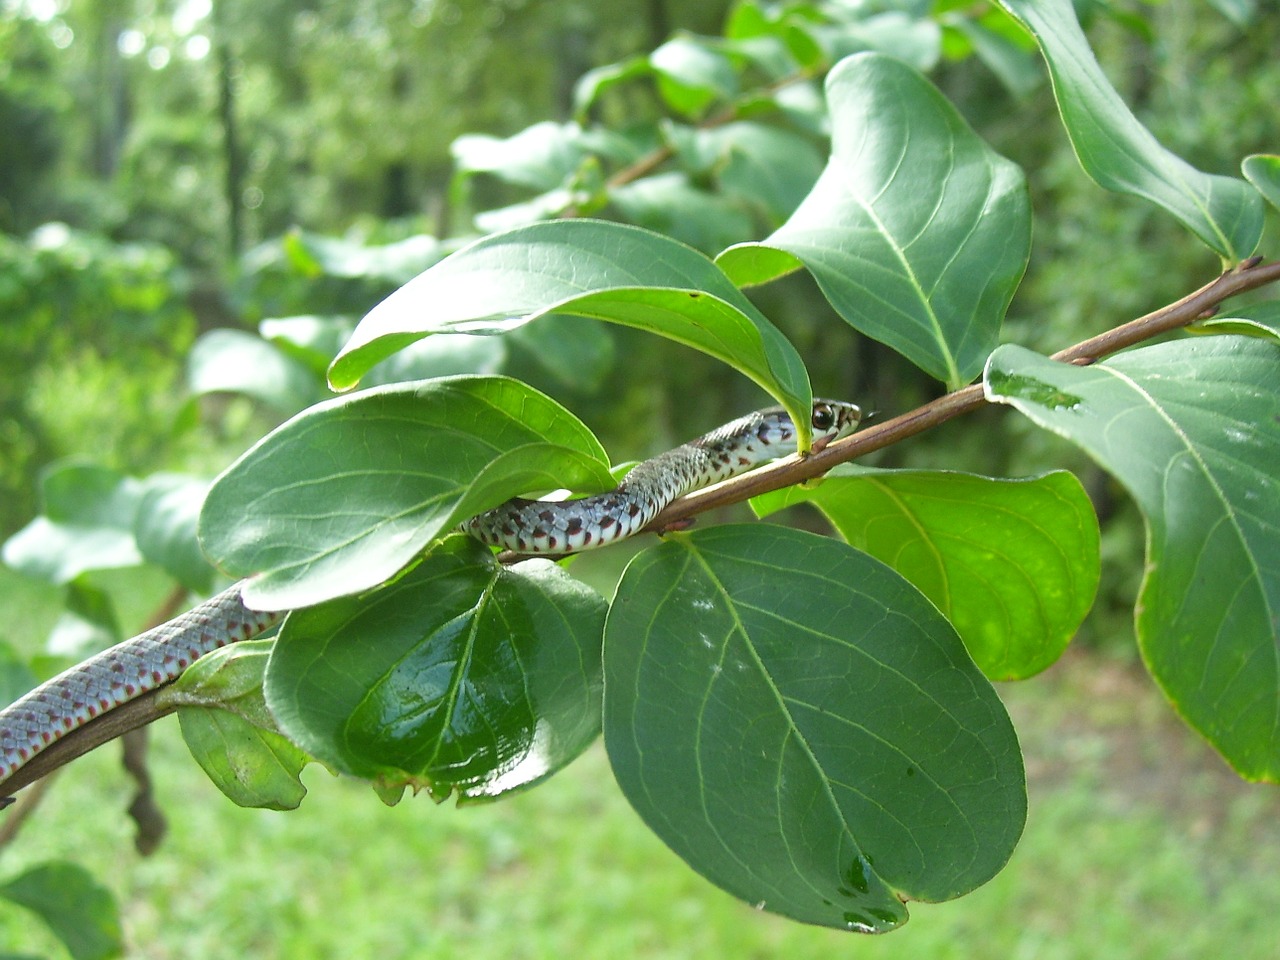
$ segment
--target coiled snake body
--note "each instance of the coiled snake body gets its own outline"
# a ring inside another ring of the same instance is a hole
[[[796,450],[796,429],[789,415],[779,407],[751,413],[695,440],[637,465],[614,491],[580,499],[555,502],[515,498],[464,523],[462,529],[487,544],[529,554],[561,555],[609,544],[640,531],[670,503],[686,493],[715,483]],[[42,749],[89,720],[176,678],[197,658],[222,646],[256,636],[277,623],[285,613],[252,611],[241,600],[242,581],[171,621],[113,647],[47,681],[0,712],[0,784],[7,780]],[[816,449],[856,429],[862,414],[855,404],[816,399],[811,410]]]

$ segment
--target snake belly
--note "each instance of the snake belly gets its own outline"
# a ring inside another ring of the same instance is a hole
[[[614,491],[563,503],[515,498],[462,524],[462,528],[485,543],[523,553],[560,555],[613,543],[641,530],[678,496],[747,471],[764,462],[796,451],[796,428],[789,414],[779,407],[753,412],[675,449],[637,465]],[[193,661],[219,647],[260,635],[283,618],[284,612],[250,610],[241,600],[242,581],[178,617],[92,657],[44,683],[0,712],[0,786],[47,746],[97,716],[177,678]],[[811,415],[816,448],[855,430],[862,418],[856,404],[815,399]]]
[[[560,555],[599,547],[636,534],[678,497],[753,469],[765,462],[797,451],[796,429],[790,415],[780,406],[750,413],[711,432],[634,467],[614,491],[564,502],[515,498],[462,524],[463,530],[484,543],[523,554]],[[813,402],[811,419],[817,449],[857,428],[862,412],[856,404],[820,399]]]

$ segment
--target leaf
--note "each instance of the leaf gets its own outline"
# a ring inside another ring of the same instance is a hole
[[[690,36],[678,36],[656,48],[649,56],[649,62],[658,79],[658,88],[663,98],[672,109],[687,116],[700,116],[715,102],[731,99],[737,92],[737,75],[730,61],[721,54],[709,48],[706,42]]]
[[[696,133],[703,150],[713,151],[719,159],[718,179],[723,191],[756,205],[776,224],[791,215],[811,190],[821,174],[825,159],[811,140],[786,130],[758,123],[736,122]]]
[[[746,902],[806,922],[867,932],[887,931],[907,920],[902,899],[940,900],[958,896],[989,879],[1008,859],[1025,820],[1025,787],[1017,739],[997,696],[967,655],[953,629],[918,591],[886,566],[838,541],[786,528],[758,524],[721,526],[675,537],[634,557],[619,583],[605,629],[605,739],[613,769],[627,798],[654,831],[698,872]]]
[[[86,571],[138,566],[142,560],[133,536],[133,526],[143,488],[134,480],[106,467],[72,461],[51,467],[40,480],[44,512],[5,542],[2,555],[5,564],[28,575],[59,584],[71,582]]]
[[[306,366],[257,336],[238,330],[220,329],[207,332],[195,342],[188,359],[188,387],[196,396],[219,392],[240,394],[252,398],[288,415],[306,407],[328,395],[322,384]]]
[[[81,660],[118,642],[122,638],[114,606],[106,592],[79,579],[68,584],[66,604],[50,633],[46,646],[48,652],[53,655]]]
[[[355,326],[354,319],[343,315],[299,315],[287,317],[267,318],[259,322],[258,329],[262,338],[270,343],[287,356],[304,364],[319,379],[323,378],[331,361],[349,337]]]
[[[1055,362],[1015,346],[1000,347],[989,363],[985,385],[990,399],[1011,404],[1038,424],[1075,442],[1129,489],[1147,522],[1147,567],[1135,614],[1138,639],[1146,664],[1182,716],[1214,745],[1243,777],[1274,782],[1280,777],[1280,549],[1280,394],[1280,349],[1265,340],[1222,336],[1179,341],[1123,353],[1104,363],[1084,368]]]
[[[1129,110],[1102,71],[1076,19],[1071,0],[1000,0],[1000,4],[1026,26],[1037,40],[1045,57],[1064,126],[1085,172],[1103,188],[1145,198],[1172,214],[1212,249],[1228,260],[1240,260],[1251,254],[1259,242],[1263,225],[1263,207],[1256,193],[1236,178],[1205,174],[1164,148]]]
[[[387,383],[394,383],[472,373],[488,375],[499,373],[507,358],[506,337],[484,337],[459,334],[442,334],[413,343],[374,366],[362,380],[362,385],[367,387]]]
[[[1234,309],[1229,315],[1199,321],[1187,328],[1190,333],[1231,334],[1259,337],[1280,343],[1280,301],[1268,301],[1252,304]]]
[[[562,387],[593,395],[602,389],[612,371],[615,354],[614,341],[610,331],[592,324],[583,324],[576,318],[553,314],[542,318],[539,323],[517,328],[502,339],[527,352],[536,363]],[[492,338],[468,338],[483,344],[501,342]],[[423,342],[428,344],[451,338],[447,335],[432,337]]]
[[[998,337],[1001,320],[1025,268],[1029,254],[1030,210],[1024,178],[1014,164],[998,156],[977,138],[947,100],[921,76],[897,60],[867,53],[844,60],[827,78],[827,92],[833,127],[832,157],[816,186],[787,222],[762,243],[729,247],[717,261],[739,284],[761,283],[803,265],[810,270],[836,311],[859,331],[894,348],[934,377],[955,388],[976,376]]]
[[[858,6],[849,7],[852,15],[843,22],[838,21],[810,28],[809,32],[824,50],[827,63],[834,63],[848,56],[867,51],[875,51],[905,63],[919,71],[930,71],[936,66],[941,52],[941,32],[938,24],[928,17],[916,17],[897,11],[889,11],[867,17]]]
[[[591,491],[611,488],[606,456],[595,437],[562,406],[518,381],[500,377],[458,377],[376,388],[316,405],[284,423],[248,451],[212,484],[201,515],[200,536],[206,552],[219,567],[237,577],[260,572],[243,590],[246,604],[261,610],[292,609],[365,590],[393,576],[434,540],[465,519],[520,493],[563,486]]]
[[[182,734],[191,752],[214,784],[239,806],[280,810],[297,809],[307,791],[299,775],[311,758],[280,734],[262,696],[263,676],[274,639],[236,643],[201,658],[159,694],[161,705],[179,705],[178,716]]]
[[[267,703],[288,735],[310,752],[343,772],[392,785],[425,786],[438,801],[457,791],[460,800],[492,798],[544,779],[576,757],[598,735],[600,720],[600,648],[605,601],[548,560],[533,560],[505,568],[474,540],[459,535],[444,542],[403,578],[367,597],[341,599],[291,614],[282,629],[265,678]]]
[[[14,647],[4,640],[0,640],[0,704],[11,704],[38,684],[38,679],[25,661],[18,654]]]
[[[643,329],[696,348],[731,365],[776,397],[796,416],[808,409],[812,398],[804,365],[790,343],[710,261],[695,251],[668,238],[635,227],[592,220],[569,220],[536,224],[481,239],[406,284],[367,314],[330,369],[330,382],[338,389],[350,388],[377,361],[431,333],[501,333],[550,313],[576,314]]]
[[[194,592],[207,593],[211,591],[214,570],[200,549],[196,535],[198,518],[208,487],[207,481],[176,474],[153,474],[141,482],[143,491],[134,523],[134,535],[139,550],[146,561],[159,567]]]
[[[1027,98],[1043,83],[1043,76],[1033,50],[1025,49],[1003,33],[963,13],[958,12],[946,16],[943,22],[947,28],[963,36],[974,52],[1011,94],[1020,100]],[[1009,19],[1005,13],[999,13],[1002,18]]]
[[[714,253],[752,233],[752,220],[740,202],[719,192],[711,192],[695,187],[683,172],[668,171],[639,179],[609,190],[609,202],[626,220],[667,235],[700,251]]]
[[[0,886],[0,896],[35,913],[64,945],[74,960],[107,960],[123,955],[124,946],[118,906],[111,892],[79,865],[62,861],[49,861],[38,865]]]
[[[457,171],[462,174],[487,173],[507,182],[542,192],[560,186],[575,173],[586,154],[580,145],[581,129],[578,124],[544,121],[526,128],[507,139],[478,134],[465,134],[455,139],[450,148]]]
[[[760,517],[794,503],[810,502],[820,509],[846,541],[889,565],[928,597],[953,624],[978,666],[992,679],[1022,679],[1038,673],[1057,660],[1093,604],[1100,576],[1099,529],[1090,500],[1074,475],[1063,470],[1030,480],[1002,480],[949,472],[839,468],[814,487],[795,486],[754,499],[751,504]]]
[[[1255,154],[1247,157],[1242,162],[1242,169],[1246,178],[1270,205],[1280,210],[1280,155]]]

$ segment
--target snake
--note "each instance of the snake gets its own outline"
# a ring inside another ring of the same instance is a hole
[[[676,498],[753,469],[765,462],[797,451],[798,432],[790,415],[781,407],[772,407],[740,417],[698,438],[634,466],[614,490],[582,498],[556,501],[514,498],[463,523],[461,529],[487,545],[523,554],[561,556],[611,544],[639,532]],[[178,617],[101,652],[45,682],[0,712],[0,786],[50,744],[100,715],[176,679],[196,659],[223,646],[263,634],[282,619],[285,611],[254,611],[242,602],[244,579]],[[812,406],[813,448],[818,449],[856,429],[863,415],[857,404],[816,398]]]

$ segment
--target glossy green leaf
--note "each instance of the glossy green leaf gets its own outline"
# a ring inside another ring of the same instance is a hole
[[[833,127],[833,153],[817,185],[787,222],[761,244],[744,244],[725,251],[717,262],[740,284],[760,283],[804,265],[840,315],[864,334],[888,344],[933,376],[954,388],[975,377],[996,342],[1003,316],[1030,255],[1030,210],[1024,178],[1018,168],[982,143],[946,99],[921,76],[897,60],[869,53],[844,60],[827,78],[827,92]]]
[[[153,474],[141,482],[143,490],[134,524],[134,534],[139,551],[147,561],[161,568],[185,586],[198,593],[209,593],[212,587],[213,569],[201,551],[197,539],[198,518],[209,484],[193,477],[174,474]]]
[[[1179,341],[1128,352],[1090,368],[1061,364],[1018,347],[1004,346],[993,355],[986,377],[989,398],[1013,405],[1037,423],[1074,441],[1126,486],[1147,521],[1147,567],[1135,614],[1138,639],[1146,664],[1182,716],[1248,779],[1276,781],[1280,776],[1280,480],[1280,347],[1260,339],[1222,336]]]
[[[881,471],[839,467],[814,487],[794,486],[751,501],[760,516],[795,503],[810,502],[820,509],[846,541],[891,566],[926,595],[953,624],[978,666],[992,679],[1021,679],[1042,671],[1058,659],[1092,605],[1100,578],[1099,529],[1090,500],[1074,475],[1063,470],[1030,480],[1001,480],[959,473],[924,471]]]
[[[401,579],[371,595],[338,600],[291,614],[282,629],[266,675],[267,704],[287,734],[311,753],[342,771],[389,785],[409,784],[442,799],[456,791],[460,800],[492,798],[544,779],[576,757],[598,735],[600,722],[600,647],[605,608],[603,599],[547,560],[531,560],[508,568],[497,563],[489,551],[464,535],[448,539]]]
[[[192,347],[188,360],[188,386],[192,393],[199,395],[221,392],[241,394],[267,404],[284,414],[291,414],[329,395],[322,382],[304,365],[261,338],[240,330],[218,329],[202,335]]]
[[[1280,301],[1267,301],[1236,308],[1226,315],[1200,321],[1187,329],[1192,333],[1233,334],[1258,337],[1280,342]]]
[[[890,930],[906,920],[905,899],[940,900],[962,895],[988,879],[1005,864],[1023,828],[1026,798],[1020,754],[1014,731],[994,690],[970,660],[957,634],[926,598],[884,564],[832,538],[764,524],[721,526],[675,537],[636,556],[619,582],[605,630],[605,741],[616,776],[626,796],[652,829],[698,872],[754,906],[812,923],[866,932]]]
[[[0,885],[0,896],[35,913],[64,945],[73,960],[106,960],[123,955],[124,947],[119,910],[112,893],[83,868],[70,862],[48,861],[29,869],[17,877]]]
[[[1280,155],[1257,154],[1246,157],[1242,163],[1242,169],[1245,176],[1270,205],[1280,211]]]
[[[1242,260],[1256,249],[1263,226],[1263,208],[1257,193],[1240,179],[1203,173],[1163,147],[1129,110],[1102,71],[1077,20],[1071,0],[1000,0],[1001,4],[1033,33],[1046,60],[1065,128],[1085,172],[1103,188],[1145,198],[1172,214],[1211,248],[1229,260]]]
[[[376,388],[314,406],[279,427],[248,451],[212,484],[201,515],[200,534],[205,550],[219,567],[237,577],[260,573],[244,589],[245,602],[258,609],[293,609],[367,589],[395,575],[430,543],[463,520],[520,493],[564,487],[589,491],[611,488],[606,455],[593,435],[563,407],[521,382],[501,377],[459,377]]]
[[[262,695],[262,681],[274,640],[257,640],[230,645],[201,658],[159,694],[161,705],[176,705],[182,734],[195,759],[213,782],[229,799],[241,806],[279,810],[295,809],[307,793],[299,774],[311,758],[279,733]]]
[[[132,532],[143,488],[136,480],[99,465],[72,462],[51,467],[41,478],[42,513],[6,541],[1,555],[5,564],[26,574],[55,583],[68,583],[86,571],[137,566],[142,560]]]
[[[350,387],[377,361],[432,333],[501,333],[550,313],[564,313],[610,321],[656,333],[698,349],[737,368],[797,414],[808,409],[811,399],[806,369],[793,347],[712,262],[696,251],[666,237],[630,226],[591,220],[569,220],[537,224],[482,239],[455,254],[400,288],[366,315],[330,370],[330,380],[338,390]]]

